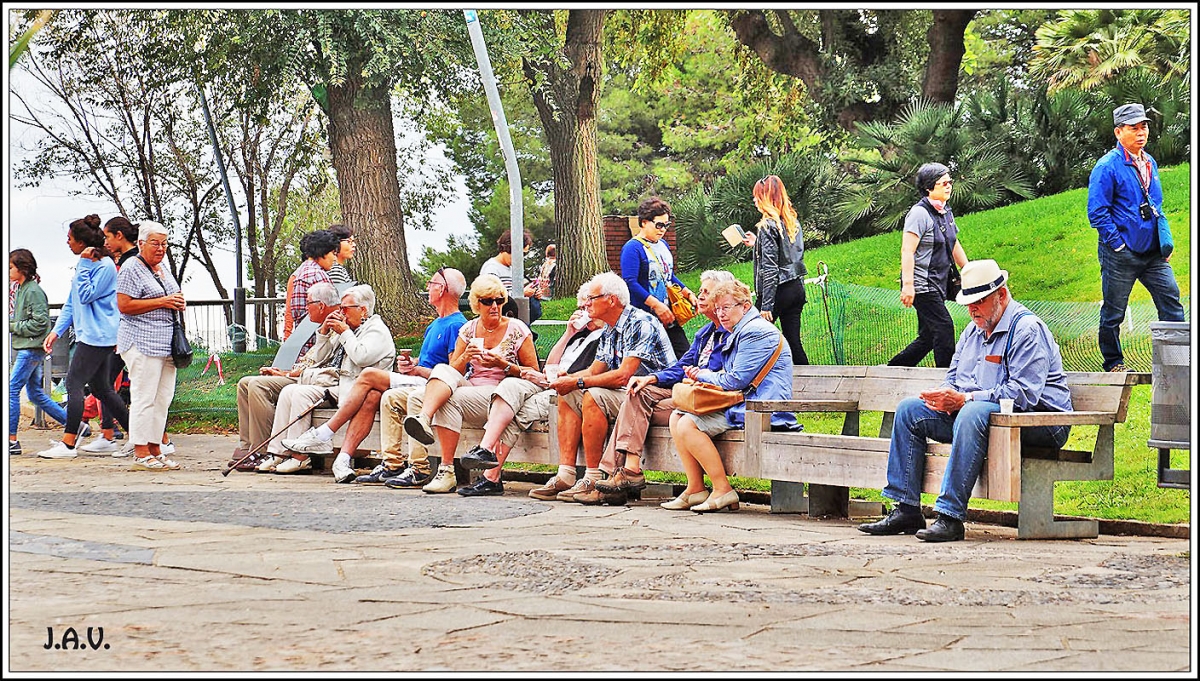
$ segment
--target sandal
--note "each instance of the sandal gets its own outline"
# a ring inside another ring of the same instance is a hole
[[[239,463],[240,458],[229,461],[229,464],[234,470],[246,472],[253,471],[270,455],[265,452],[259,452],[249,456]]]

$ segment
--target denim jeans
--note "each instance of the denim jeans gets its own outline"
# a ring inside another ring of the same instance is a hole
[[[10,383],[10,403],[9,434],[15,434],[18,429],[20,417],[20,389],[25,389],[30,401],[59,423],[65,424],[67,418],[65,410],[51,399],[43,390],[43,364],[45,353],[36,349],[22,349],[17,351],[16,358],[11,368]]]
[[[919,506],[925,464],[926,438],[945,443],[951,443],[951,452],[943,478],[940,493],[934,507],[938,513],[961,520],[965,519],[968,501],[982,468],[988,445],[989,416],[1000,409],[998,402],[970,401],[955,415],[929,409],[920,398],[910,397],[901,401],[896,409],[890,446],[887,473],[888,483],[882,492],[883,496],[901,503]],[[1060,448],[1067,442],[1070,426],[1047,426],[1021,429],[1021,444],[1037,447]]]
[[[1119,335],[1134,282],[1139,280],[1151,295],[1157,309],[1159,321],[1184,321],[1184,310],[1180,301],[1180,291],[1171,266],[1156,252],[1138,254],[1126,247],[1118,253],[1101,241],[1097,247],[1101,272],[1103,302],[1100,313],[1098,341],[1103,358],[1103,367],[1105,371],[1124,361]]]

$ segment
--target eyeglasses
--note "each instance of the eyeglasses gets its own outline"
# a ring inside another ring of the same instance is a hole
[[[444,288],[448,288],[448,281],[445,276],[444,271],[444,266],[438,268],[434,275],[430,279],[430,284],[436,284],[440,285]],[[444,281],[440,282],[436,282],[435,278],[440,275]]]
[[[502,297],[481,297],[477,299],[482,307],[490,307],[494,305],[503,305],[506,301],[506,299]]]
[[[585,306],[599,299],[613,294],[602,293],[594,295],[587,296],[584,304]]]
[[[946,180],[940,181],[936,183],[936,186],[947,187],[952,187],[953,181],[948,179]]]
[[[713,309],[715,313],[719,315],[724,314],[728,314],[734,309],[743,307],[744,304],[734,304],[730,305],[716,306]]]
[[[355,238],[353,236],[341,239],[341,242],[346,243],[344,242],[355,243]]]
[[[168,242],[166,241],[150,240],[146,240],[142,242],[147,246],[151,248],[159,249],[159,248],[163,249],[167,248]]]
[[[339,308],[344,312],[354,309],[359,308],[365,310],[367,306],[363,305],[351,305],[347,306],[343,305]]]

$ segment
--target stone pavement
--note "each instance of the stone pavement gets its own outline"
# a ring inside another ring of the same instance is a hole
[[[1189,540],[1101,535],[1097,540],[1017,542],[1011,529],[968,522],[966,542],[925,546],[910,536],[877,538],[857,532],[854,522],[768,514],[763,506],[744,504],[739,512],[710,515],[666,511],[649,502],[597,507],[530,500],[528,483],[508,483],[505,496],[474,499],[333,483],[330,475],[291,476],[218,473],[236,441],[233,436],[177,435],[179,473],[129,472],[127,460],[92,455],[64,461],[9,456],[9,634],[6,672],[458,671],[462,672],[745,671],[852,672],[861,674],[999,672],[1157,672],[1182,677],[1195,671],[1191,592],[1192,555]],[[46,432],[29,431],[22,438],[27,452],[39,449]]]

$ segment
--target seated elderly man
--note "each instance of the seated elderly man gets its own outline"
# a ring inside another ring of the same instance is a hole
[[[402,353],[396,360],[396,372],[367,367],[355,380],[349,392],[340,398],[337,412],[327,423],[307,431],[297,440],[283,440],[283,446],[291,451],[306,454],[333,454],[332,438],[338,429],[350,423],[333,467],[335,480],[340,483],[382,484],[400,475],[406,463],[397,446],[384,446],[383,462],[368,474],[356,477],[352,465],[352,455],[370,432],[384,396],[406,401],[410,394],[423,392],[431,371],[436,365],[448,362],[460,329],[467,321],[458,308],[458,300],[465,288],[465,277],[459,270],[441,267],[426,284],[429,299],[438,316],[427,328],[417,357]],[[381,412],[381,423],[387,423],[390,410]],[[388,445],[388,429],[384,427],[383,440]],[[422,459],[421,464],[427,468],[428,463]],[[398,425],[391,433],[400,432]]]
[[[504,490],[501,480],[502,466],[521,432],[530,428],[534,423],[548,420],[550,413],[550,398],[555,392],[547,388],[550,380],[557,377],[558,373],[580,373],[592,365],[604,327],[603,321],[590,318],[584,309],[586,283],[577,296],[577,308],[568,321],[566,330],[547,356],[544,373],[531,368],[521,370],[521,377],[505,377],[492,396],[481,441],[461,457],[464,468],[485,471],[474,484],[458,488],[458,494],[465,496],[502,495]]]
[[[625,504],[627,491],[643,489],[646,485],[641,466],[641,457],[650,425],[666,426],[674,407],[671,387],[684,379],[684,367],[690,366],[719,371],[724,363],[724,341],[728,334],[717,322],[710,293],[718,283],[735,281],[734,274],[723,270],[710,270],[702,273],[697,298],[697,312],[711,320],[698,330],[688,351],[672,365],[657,372],[631,378],[611,436],[608,440],[600,468],[612,477],[597,483],[595,492],[575,495],[573,501],[585,504]]]
[[[392,334],[380,316],[374,314],[375,294],[369,285],[357,285],[346,290],[342,296],[340,309],[328,316],[318,333],[314,348],[321,347],[321,357],[333,355],[332,365],[338,367],[337,385],[327,389],[336,396],[347,393],[357,376],[367,367],[386,368],[391,366],[396,355]],[[285,387],[280,392],[273,429],[278,435],[270,441],[267,448],[272,457],[258,466],[257,471],[289,474],[312,469],[311,459],[305,454],[285,454],[282,439],[294,439],[309,429],[312,417],[304,415],[322,401],[326,386],[293,384]]]
[[[585,308],[591,318],[603,321],[607,326],[601,337],[594,362],[587,370],[562,376],[549,384],[559,395],[556,409],[560,463],[558,473],[542,487],[530,491],[530,497],[542,500],[570,500],[577,494],[593,491],[602,474],[599,467],[610,422],[619,412],[629,378],[660,370],[674,362],[676,358],[665,329],[653,315],[630,305],[628,287],[618,274],[606,272],[594,276],[586,286]],[[576,481],[576,452],[582,440],[586,465],[585,478]]]
[[[963,540],[968,500],[982,469],[988,445],[991,414],[1000,410],[999,399],[1013,399],[1016,412],[1072,412],[1070,393],[1065,380],[1059,347],[1043,321],[1011,297],[1006,284],[1008,276],[993,259],[968,262],[961,272],[962,288],[955,301],[967,307],[973,323],[962,332],[942,386],[902,400],[895,411],[887,469],[887,484],[881,495],[897,502],[892,512],[883,520],[858,526],[861,531],[879,536],[912,533],[927,543]],[[920,508],[928,438],[952,445],[935,507],[939,517],[928,530]],[[1021,428],[1021,445],[1060,449],[1069,437],[1069,425]]]
[[[234,469],[242,471],[252,470],[271,455],[263,451],[247,458],[246,453],[269,438],[272,433],[271,428],[279,395],[284,387],[298,382],[306,371],[323,367],[325,362],[332,360],[332,353],[322,357],[311,349],[288,371],[269,366],[261,367],[258,375],[245,376],[237,383],[237,398],[239,441],[230,464],[241,461]],[[340,300],[334,285],[329,282],[318,282],[307,289],[307,317],[322,326],[329,314],[338,309]]]

